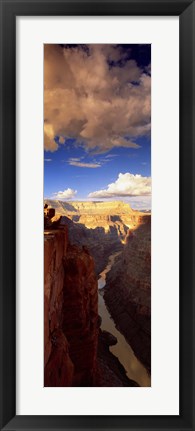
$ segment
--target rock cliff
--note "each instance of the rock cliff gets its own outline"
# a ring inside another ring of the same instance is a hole
[[[44,222],[45,226],[44,237],[44,386],[137,386],[137,383],[127,378],[124,368],[108,349],[112,342],[109,334],[105,335],[100,329],[100,321],[98,315],[98,296],[97,277],[94,270],[94,261],[87,248],[71,245],[68,238],[71,220],[57,215],[46,206],[44,213]]]
[[[125,203],[122,201],[101,202],[89,201],[83,201],[85,202],[77,201],[67,202],[63,201],[46,199],[45,203],[55,209],[56,213],[62,215],[66,216],[75,222],[78,223],[84,224],[86,228],[90,229],[94,229],[97,227],[102,227],[107,234],[110,228],[115,227],[118,233],[118,236],[122,236],[126,233],[128,228],[134,228],[137,224],[140,215],[144,217],[144,213],[141,213],[132,209],[129,204]]]
[[[136,229],[129,231],[123,251],[116,259],[114,265],[107,274],[106,281],[106,285],[104,289],[104,299],[117,326],[123,334],[133,349],[136,355],[142,362],[150,373],[151,365],[151,218],[148,214]]]
[[[117,344],[117,339],[112,335],[109,332],[100,330],[98,341],[98,347],[97,370],[97,377],[96,382],[97,386],[110,387],[138,387],[139,385],[135,381],[128,378],[125,373],[123,367],[119,361],[117,357],[110,353],[109,346]]]
[[[95,262],[95,269],[97,275],[103,270],[107,263],[111,253],[116,252],[122,249],[129,228],[134,229],[140,224],[146,215],[137,211],[132,210],[130,206],[121,201],[105,202],[79,202],[81,201],[66,202],[55,200],[45,200],[45,204],[54,207],[58,217],[63,215],[60,224],[68,225],[70,243],[81,246],[83,245],[87,247]],[[45,210],[49,211],[49,207]]]
[[[78,246],[69,246],[67,254],[64,261],[64,281],[63,316],[62,327],[70,346],[69,352],[75,368],[74,386],[90,386],[95,383],[96,365],[97,358],[98,326],[98,302],[97,279],[94,270],[94,263],[93,258],[89,255],[88,251],[83,249],[78,251]]]
[[[76,246],[72,247],[68,244],[67,229],[61,230],[53,230],[45,231],[44,240],[44,268],[45,272],[44,295],[44,310],[45,370],[45,386],[93,386],[96,370],[96,365],[98,336],[97,283],[97,279],[94,272],[94,265],[92,257],[84,250],[79,250]]]

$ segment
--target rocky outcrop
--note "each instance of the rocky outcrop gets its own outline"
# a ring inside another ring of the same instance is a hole
[[[69,353],[69,345],[65,336],[62,330],[58,329],[53,331],[51,338],[51,344],[52,346],[48,362],[46,363],[44,375],[44,386],[55,387],[59,387],[72,386],[73,384],[74,370],[74,366]]]
[[[94,264],[92,258],[87,251],[78,249],[76,246],[72,247],[68,244],[67,227],[60,230],[53,230],[45,231],[44,240],[44,333],[45,354],[44,356],[45,366],[45,386],[93,386],[96,373],[97,346],[98,338],[98,328],[97,321],[98,317],[97,304],[97,280],[94,271]]]
[[[126,243],[122,252],[116,259],[114,265],[107,274],[106,281],[106,286],[104,289],[104,299],[117,326],[123,334],[133,349],[136,355],[150,372],[151,366],[151,220],[150,215],[146,215],[145,220],[134,230],[130,230],[126,240]]]
[[[50,207],[46,204],[44,206],[44,229],[54,229],[58,228],[60,221],[62,216],[58,214],[59,215],[55,215],[55,209]]]
[[[97,369],[97,376],[96,380],[97,382],[97,386],[110,387],[127,387],[125,386],[131,387],[135,387],[139,386],[135,381],[128,378],[124,369],[117,357],[116,357],[110,352],[109,347],[114,345],[117,343],[117,339],[107,331],[103,331],[100,329],[98,341],[98,346]]]
[[[89,254],[88,250],[83,249],[78,252],[78,247],[69,245],[67,254],[64,261],[64,290],[63,307],[64,311],[63,316],[62,327],[70,346],[69,350],[71,358],[74,364],[75,370],[73,382],[73,386],[92,386],[95,382],[98,334],[98,302],[97,279],[95,275],[93,258]]]
[[[62,231],[45,231],[44,236],[44,338],[45,352],[44,356],[45,366],[48,362],[52,348],[52,338],[53,332],[61,328],[61,323],[63,312],[62,306],[63,306],[64,271],[63,259],[67,252],[68,243],[67,228]]]

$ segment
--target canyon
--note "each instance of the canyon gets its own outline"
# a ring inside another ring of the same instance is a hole
[[[106,281],[106,285],[104,289],[104,299],[107,306],[110,311],[117,326],[133,349],[136,355],[146,367],[149,373],[151,372],[151,218],[149,216],[145,218],[143,223],[134,230],[129,232],[122,252],[115,258],[115,263],[111,268],[107,275]]]
[[[109,256],[115,251],[121,251],[127,234],[129,229],[133,230],[146,218],[148,214],[132,210],[130,206],[122,201],[102,202],[83,202],[79,201],[65,202],[45,199],[45,204],[54,209],[57,217],[61,216],[60,224],[68,225],[69,238],[71,243],[80,246],[86,246],[88,249],[95,262],[95,269],[97,276],[103,270],[108,262]]]
[[[139,386],[140,382],[134,380],[131,376],[127,376],[127,371],[113,352],[118,339],[103,327],[98,308],[98,290],[101,273],[108,264],[109,258],[114,253],[118,254],[105,277],[105,284],[102,290],[105,303],[116,326],[131,346],[138,359],[145,365],[146,369],[150,374],[150,214],[132,210],[129,205],[119,201],[109,202],[65,202],[50,200],[45,200],[44,219],[44,344],[45,348],[44,359],[44,386]]]

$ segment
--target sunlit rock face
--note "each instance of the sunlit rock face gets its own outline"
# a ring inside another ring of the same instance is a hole
[[[151,366],[151,274],[151,218],[148,214],[144,219],[144,223],[139,224],[136,229],[129,231],[122,253],[116,259],[114,265],[108,273],[106,279],[106,286],[104,296],[105,301],[117,325],[133,349],[137,357],[142,361],[149,371]]]
[[[76,201],[66,202],[54,200],[45,200],[46,204],[55,208],[57,214],[63,216],[60,222],[61,226],[67,224],[68,226],[70,242],[74,244],[87,246],[95,261],[95,266],[96,274],[99,274],[103,270],[107,263],[109,256],[114,252],[122,250],[122,247],[129,229],[135,229],[138,225],[142,223],[146,215],[137,211],[132,210],[130,206],[122,201],[102,202],[84,202]]]
[[[119,235],[126,233],[126,228],[124,232],[124,225],[128,228],[134,228],[137,224],[140,215],[144,217],[144,213],[141,213],[132,209],[129,204],[119,201],[100,202],[88,201],[84,202],[78,201],[65,202],[56,200],[50,200],[46,199],[45,203],[54,208],[55,208],[57,214],[64,215],[71,219],[75,222],[79,223],[83,223],[87,228],[103,227],[107,233],[110,227],[116,226]]]

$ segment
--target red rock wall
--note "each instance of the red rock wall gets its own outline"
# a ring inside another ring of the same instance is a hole
[[[94,273],[94,265],[93,260],[86,250],[81,250],[77,247],[68,246],[67,228],[59,230],[50,230],[45,232],[44,239],[44,344],[45,386],[82,386],[92,385],[94,380],[96,365],[98,331],[97,324],[98,313],[97,308],[98,304],[97,293],[97,280]]]
[[[67,255],[64,264],[65,272],[64,287],[64,302],[63,325],[63,329],[70,344],[70,356],[75,366],[75,372],[73,382],[74,386],[91,386],[94,382],[96,370],[98,331],[98,298],[97,279],[95,275],[93,258],[84,249],[78,253],[78,246],[69,246]]]

